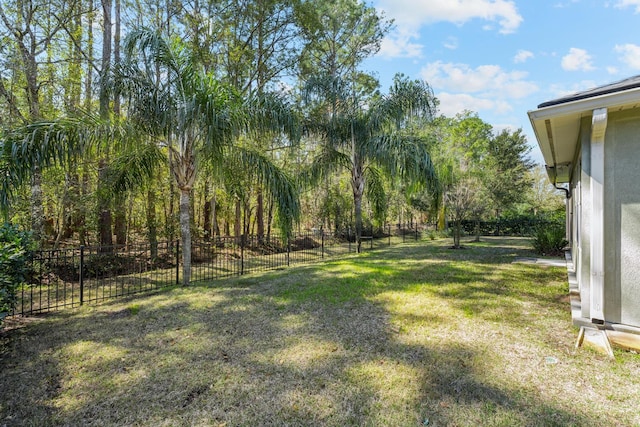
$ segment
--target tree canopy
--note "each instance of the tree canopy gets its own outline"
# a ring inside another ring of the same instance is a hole
[[[117,244],[181,240],[185,285],[189,280],[191,238],[210,239],[223,234],[257,234],[265,246],[273,232],[288,237],[296,230],[317,228],[354,230],[359,249],[364,230],[406,220],[441,224],[529,210],[534,216],[547,206],[532,170],[528,144],[521,130],[496,130],[470,110],[453,117],[438,116],[438,102],[428,82],[397,74],[391,87],[381,89],[376,76],[363,67],[365,60],[378,52],[393,23],[368,3],[359,0],[303,1],[262,0],[177,2],[102,0],[98,2],[29,0],[1,2],[0,13],[0,205],[6,220],[34,231],[41,245],[58,245],[64,242],[111,247],[113,235]]]

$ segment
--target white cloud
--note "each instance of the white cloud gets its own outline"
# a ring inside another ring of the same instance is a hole
[[[517,63],[521,63],[525,62],[529,59],[534,57],[534,55],[532,52],[525,50],[519,50],[516,54],[514,58],[514,62]]]
[[[384,10],[387,16],[395,18],[398,25],[412,25],[417,28],[423,24],[442,21],[463,24],[473,19],[480,19],[498,23],[500,27],[500,32],[505,34],[514,32],[519,26],[523,20],[517,9],[514,1],[508,0],[424,0],[416,2],[415,0],[380,0],[379,7]]]
[[[563,3],[558,3],[553,6],[555,8],[564,8],[569,7],[574,4],[579,2],[579,0],[570,0],[569,2]]]
[[[448,37],[446,41],[444,43],[444,47],[451,50],[454,50],[458,48],[458,39],[455,37]]]
[[[621,54],[620,60],[628,66],[634,69],[640,69],[640,46],[633,44],[626,44],[622,45],[615,45],[615,51]]]
[[[465,64],[445,63],[438,61],[426,65],[421,71],[422,77],[435,88],[450,91],[469,93],[481,93],[503,99],[514,99],[523,98],[537,91],[538,87],[533,83],[526,80],[528,73],[520,71],[505,72],[499,65],[483,65],[474,69]]]
[[[418,58],[422,56],[422,51],[423,45],[411,42],[413,39],[418,37],[415,34],[395,32],[394,33],[384,38],[382,41],[380,50],[378,54],[383,57],[388,58]]]
[[[615,6],[619,8],[625,8],[629,6],[634,7],[635,7],[635,13],[640,13],[640,0],[619,0],[616,4]]]
[[[462,93],[439,92],[436,96],[440,102],[438,108],[440,113],[448,117],[452,117],[464,111],[482,111],[491,110],[496,111],[496,101],[476,97]],[[500,109],[507,112],[509,109],[508,105],[502,105]]]
[[[449,117],[452,117],[459,113],[466,111],[490,111],[500,113],[506,113],[512,110],[511,106],[508,102],[501,100],[497,100],[477,97],[467,94],[454,94],[447,92],[439,92],[436,96],[440,102],[439,107],[439,113]]]
[[[510,112],[515,108],[511,104],[538,91],[538,87],[526,79],[528,75],[526,72],[516,71],[507,72],[497,65],[485,65],[473,68],[465,64],[444,63],[439,61],[425,65],[421,72],[421,76],[433,87],[440,102],[440,112],[448,116],[452,116],[465,110],[469,110],[478,112],[485,111],[491,114],[505,114]]]
[[[394,19],[397,29],[387,36],[382,43],[380,55],[384,57],[422,57],[422,45],[412,42],[419,37],[418,32],[422,26],[437,22],[449,22],[461,25],[473,19],[479,19],[498,24],[500,33],[507,34],[515,32],[523,20],[517,9],[514,1],[508,0],[422,0],[417,2],[413,0],[379,0],[378,7],[384,13],[386,17]],[[451,49],[458,43],[453,44],[447,41],[445,47]],[[484,30],[491,30],[493,26],[484,26]]]
[[[571,48],[568,54],[563,57],[561,61],[561,65],[564,70],[569,71],[589,71],[594,69],[594,66],[592,64],[592,59],[586,50],[577,48]]]
[[[615,67],[611,66],[607,66],[609,67],[606,67],[606,70],[609,74],[614,75],[618,74],[619,70]]]

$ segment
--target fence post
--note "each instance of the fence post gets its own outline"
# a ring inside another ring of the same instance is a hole
[[[351,251],[351,244],[350,229],[350,225],[347,229],[347,235],[349,247],[349,254]]]
[[[179,280],[180,264],[179,259],[180,261],[180,241],[178,238],[176,241],[176,285],[179,285]]]
[[[84,267],[84,245],[80,245],[80,261],[79,272],[80,294],[80,305],[83,305],[84,301]]]
[[[418,241],[418,227],[416,223],[415,236],[415,241]]]
[[[321,228],[321,258],[324,258],[324,231],[322,227]]]

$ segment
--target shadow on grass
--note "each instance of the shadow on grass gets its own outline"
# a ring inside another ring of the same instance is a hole
[[[419,248],[392,249],[385,253],[369,253],[351,259],[185,289],[176,289],[158,295],[48,316],[27,328],[5,334],[0,364],[3,373],[0,386],[5,392],[0,403],[0,425],[402,425],[590,425],[601,420],[598,414],[572,412],[523,385],[499,383],[486,374],[496,360],[487,346],[475,346],[454,340],[430,342],[428,329],[416,329],[417,340],[398,328],[397,321],[411,325],[447,324],[448,319],[431,310],[425,313],[401,312],[377,297],[398,292],[410,295],[398,304],[409,305],[413,294],[429,295],[465,313],[465,305],[473,306],[472,316],[497,308],[488,300],[506,300],[521,294],[509,286],[510,277],[497,277],[496,281],[483,284],[482,278],[494,274],[491,259],[478,249],[480,261],[470,261],[471,252],[460,255]],[[547,295],[534,292],[527,299],[547,301]],[[515,307],[501,314],[517,316]],[[484,310],[475,308],[487,304]]]

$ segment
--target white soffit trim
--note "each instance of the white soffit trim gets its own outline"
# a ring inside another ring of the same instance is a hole
[[[640,107],[640,87],[628,89],[566,102],[562,102],[535,110],[529,111],[528,115],[538,143],[549,171],[554,171],[549,176],[551,181],[555,182],[558,176],[558,166],[571,160],[567,158],[568,150],[572,152],[577,149],[581,117],[591,117],[595,110],[605,108],[610,112],[630,108]],[[559,158],[555,155],[559,152],[563,152],[565,158]],[[569,177],[563,177],[557,182],[565,182]]]
[[[528,112],[532,121],[536,121],[574,115],[583,116],[591,116],[593,111],[602,108],[607,108],[611,110],[621,109],[627,107],[640,106],[640,88],[635,88],[624,91],[606,94],[579,100],[563,103],[546,107]]]

